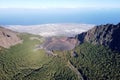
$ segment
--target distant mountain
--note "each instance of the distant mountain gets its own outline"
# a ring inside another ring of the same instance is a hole
[[[0,46],[5,48],[9,48],[9,47],[19,43],[21,43],[21,39],[17,36],[17,33],[12,31],[8,29],[6,29],[2,27],[0,27]]]
[[[120,23],[116,25],[112,24],[109,24],[96,26],[88,31],[87,32],[83,32],[83,33],[77,35],[76,38],[78,38],[78,39],[81,43],[86,42],[88,42],[94,44],[98,44],[102,45],[107,46],[113,50],[115,50],[120,51]]]

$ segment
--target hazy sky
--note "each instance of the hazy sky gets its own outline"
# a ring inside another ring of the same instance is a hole
[[[0,0],[0,8],[43,8],[41,9],[50,8],[120,8],[120,0]]]

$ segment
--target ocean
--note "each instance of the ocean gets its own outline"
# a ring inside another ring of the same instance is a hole
[[[4,9],[0,9],[0,25],[35,25],[42,24],[59,23],[76,23],[93,24],[97,25],[111,23],[118,24],[116,23],[120,22],[120,9],[11,9],[8,8]]]

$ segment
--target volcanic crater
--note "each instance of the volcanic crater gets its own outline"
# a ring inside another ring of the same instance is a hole
[[[59,38],[53,37],[49,38],[48,37],[43,45],[43,48],[50,51],[55,50],[62,50],[62,51],[66,50],[70,50],[74,49],[77,44],[79,44],[79,41],[73,37],[61,37]]]

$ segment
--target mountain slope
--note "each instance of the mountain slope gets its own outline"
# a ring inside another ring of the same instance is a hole
[[[51,55],[50,55],[43,49],[38,49],[38,47],[37,46],[41,44],[42,45],[44,41],[43,38],[37,35],[28,34],[24,33],[20,34],[21,39],[22,37],[23,43],[24,44],[19,44],[9,48],[10,49],[4,49],[0,51],[0,80],[78,80],[82,79],[87,80],[119,80],[119,74],[120,70],[119,69],[120,65],[119,64],[120,60],[119,58],[120,54],[116,52],[112,52],[110,49],[100,45],[94,45],[90,43],[85,43],[86,38],[88,33],[86,32],[87,33],[82,33],[81,36],[78,37],[81,42],[83,41],[84,43],[80,45],[75,47],[75,49],[69,50],[63,50],[65,51],[57,50],[52,50],[53,53],[58,55],[55,56]],[[64,38],[53,38],[52,42],[59,41],[67,42],[65,41],[71,42],[71,45],[74,41],[74,39],[72,38],[68,39]]]
[[[20,35],[23,40],[23,44],[19,44],[12,47],[8,49],[3,49],[5,50],[0,51],[0,80],[79,80],[75,72],[70,69],[67,65],[67,61],[63,59],[65,58],[62,56],[64,52],[59,51],[54,52],[59,55],[57,56],[51,56],[47,55],[47,54],[43,49],[37,50],[36,49],[36,45],[41,44],[42,44],[41,40],[43,39],[39,36],[37,36],[29,34],[22,34]],[[40,39],[35,39],[31,40],[31,37],[37,37]]]
[[[120,23],[116,25],[111,24],[101,25],[97,26],[92,29],[88,31],[83,33],[76,36],[80,41],[81,42],[89,42],[93,44],[100,44],[106,46],[107,46],[113,50],[115,50],[120,51]]]
[[[119,73],[120,71],[119,66],[120,68],[120,63],[119,65],[120,60],[119,55],[120,57],[120,53],[114,52],[110,50],[111,49],[105,47],[101,45],[94,45],[90,43],[84,43],[80,45],[75,48],[75,52],[76,52],[78,56],[76,57],[72,57],[70,53],[68,54],[67,55],[68,60],[69,60],[76,69],[78,69],[78,70],[81,74],[84,80],[119,80],[120,78],[120,73]]]
[[[6,29],[2,27],[0,27],[0,46],[5,48],[9,48],[9,47],[22,42],[22,40],[16,35],[18,34],[8,29]]]

